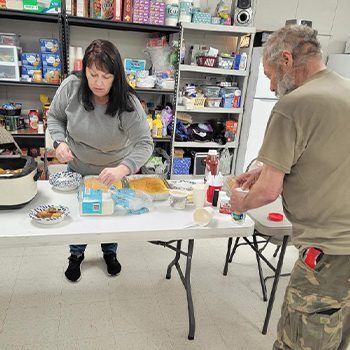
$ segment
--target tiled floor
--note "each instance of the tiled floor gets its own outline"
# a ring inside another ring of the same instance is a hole
[[[262,301],[255,256],[248,247],[240,247],[230,267],[228,277],[223,277],[222,272],[226,249],[227,239],[195,241],[192,275],[192,284],[196,321],[196,335],[193,341],[187,341],[188,326],[186,296],[178,275],[174,270],[172,280],[165,280],[166,267],[174,255],[170,250],[146,243],[120,243],[118,256],[124,269],[118,277],[107,277],[100,249],[96,244],[88,246],[82,270],[83,276],[79,283],[73,284],[66,280],[63,273],[67,263],[67,247],[51,247],[8,249],[0,249],[0,350],[97,350],[101,349],[143,350],[160,349],[164,350],[204,349],[257,350],[272,349],[282,300],[288,278],[281,279],[267,336],[260,334],[267,304]],[[290,271],[298,255],[294,247],[288,247],[283,270]],[[268,251],[272,261],[273,246]]]

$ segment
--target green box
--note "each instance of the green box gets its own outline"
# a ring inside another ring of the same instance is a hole
[[[23,0],[23,10],[28,12],[43,13],[51,13],[56,14],[61,12],[61,0]]]

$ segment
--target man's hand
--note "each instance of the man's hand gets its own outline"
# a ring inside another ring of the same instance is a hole
[[[99,181],[108,186],[112,185],[115,182],[121,179],[125,176],[130,174],[130,169],[126,166],[122,164],[118,166],[113,168],[107,168],[103,169],[98,178]]]
[[[239,187],[243,189],[243,190],[248,189],[250,189],[257,181],[258,180],[262,170],[262,167],[258,167],[258,168],[252,170],[248,172],[242,174],[236,178],[237,187]]]
[[[243,201],[247,193],[235,190],[232,190],[230,197],[230,207],[232,212],[237,212],[241,213],[245,211],[245,209],[243,206]]]
[[[62,142],[63,143],[60,143],[56,149],[56,157],[59,161],[61,163],[65,163],[74,159],[73,153],[71,151],[69,147],[66,143]]]

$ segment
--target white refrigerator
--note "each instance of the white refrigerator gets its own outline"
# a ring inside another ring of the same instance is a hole
[[[332,70],[345,77],[350,79],[350,54],[330,54],[328,58],[327,67]]]
[[[247,90],[239,142],[239,147],[237,153],[235,172],[238,175],[245,171],[250,162],[257,157],[259,151],[262,144],[267,123],[272,109],[277,101],[275,93],[270,91],[270,82],[264,73],[262,61],[262,47],[257,47],[253,49],[250,75]]]

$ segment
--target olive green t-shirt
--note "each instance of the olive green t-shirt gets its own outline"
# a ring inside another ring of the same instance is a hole
[[[350,81],[329,70],[324,70],[314,75],[301,86],[280,99],[272,111],[267,127],[263,143],[259,153],[258,160],[285,173],[282,196],[285,214],[292,223],[293,229],[292,241],[297,247],[302,248],[314,246],[322,249],[325,253],[335,255],[350,255]]]

